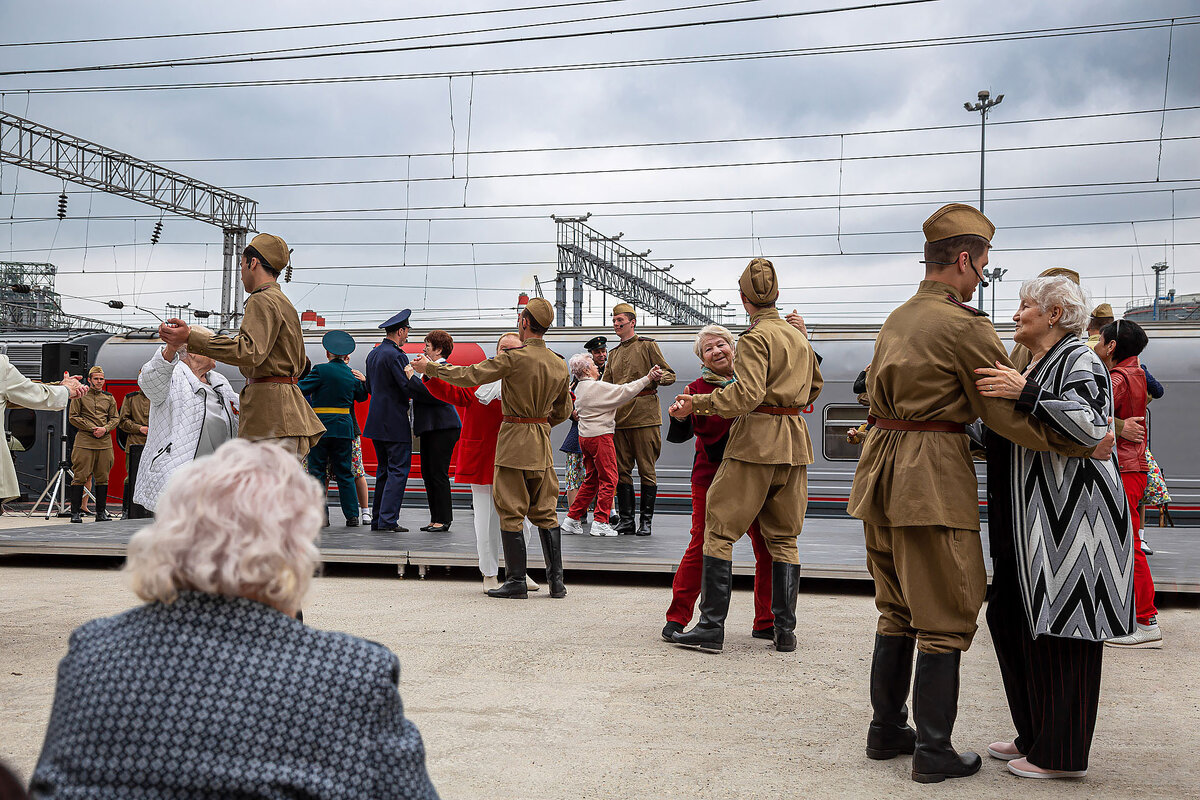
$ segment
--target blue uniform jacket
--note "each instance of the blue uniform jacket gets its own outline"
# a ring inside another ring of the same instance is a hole
[[[412,394],[413,409],[413,423],[414,433],[418,436],[434,431],[448,429],[460,429],[462,425],[461,420],[454,406],[437,398],[432,396],[422,382],[419,389]]]
[[[326,436],[351,439],[355,438],[357,432],[353,412],[355,402],[366,400],[368,395],[365,383],[355,378],[350,367],[341,359],[314,366],[298,383],[299,388],[307,397],[326,429]],[[349,413],[322,413],[321,408],[347,409]]]
[[[398,442],[412,442],[412,432],[409,420],[410,401],[413,393],[425,390],[418,376],[408,379],[403,371],[409,362],[407,355],[391,340],[385,339],[366,356],[366,387],[371,399],[363,435],[374,440]]]

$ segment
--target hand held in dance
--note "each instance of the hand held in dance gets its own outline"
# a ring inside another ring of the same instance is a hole
[[[176,318],[170,318],[159,326],[158,333],[160,338],[167,346],[164,351],[164,359],[172,360],[177,351],[187,344],[190,328],[183,320]]]
[[[1141,443],[1145,437],[1144,417],[1132,417],[1125,420],[1123,426],[1121,434],[1121,438],[1135,443]]]
[[[803,317],[799,315],[796,309],[793,309],[785,318],[787,322],[798,330],[807,338],[808,334],[807,328]]]
[[[668,410],[669,415],[678,420],[684,420],[693,413],[693,402],[691,396],[687,394],[682,394],[677,396]]]
[[[423,354],[418,354],[409,364],[409,366],[413,372],[424,375],[426,371],[426,367],[428,362]]]
[[[410,379],[414,377],[415,371],[411,364],[404,367],[405,376]]]
[[[653,365],[647,375],[652,383],[656,383],[662,378],[662,371],[661,367],[657,365]]]
[[[83,396],[87,392],[87,388],[82,382],[81,376],[71,376],[65,371],[60,385],[68,388],[70,398],[73,399]]]
[[[979,368],[974,371],[983,377],[977,380],[977,387],[982,395],[986,397],[995,397],[1015,400],[1019,399],[1026,384],[1026,379],[1020,372],[997,361],[994,369],[990,367]]]

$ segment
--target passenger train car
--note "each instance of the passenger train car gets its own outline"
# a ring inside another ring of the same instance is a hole
[[[1166,389],[1166,396],[1150,407],[1150,446],[1165,473],[1172,497],[1171,514],[1177,520],[1200,521],[1200,380],[1200,326],[1171,323],[1146,324],[1151,343],[1141,358]],[[877,326],[820,326],[813,331],[812,345],[822,357],[823,391],[813,407],[803,410],[813,442],[815,461],[809,471],[810,515],[843,515],[860,449],[846,442],[845,430],[866,420],[866,409],[857,403],[851,385],[872,356]],[[119,400],[136,385],[137,370],[155,353],[159,343],[153,330],[121,336],[90,335],[77,340],[89,345],[89,362],[104,366],[109,389]],[[698,327],[639,327],[639,334],[655,339],[678,377],[676,385],[658,390],[665,424],[667,407],[677,392],[699,375],[700,364],[692,349]],[[690,476],[694,444],[668,444],[665,440],[658,465],[659,505],[665,510],[681,510],[690,505]],[[46,439],[54,434],[42,423],[28,452],[15,454],[23,488],[35,498],[57,465],[58,454]],[[493,354],[499,330],[460,327],[451,331],[456,341],[450,362],[469,365]],[[583,350],[583,343],[597,334],[616,342],[610,328],[554,328],[547,335],[547,344],[565,358]],[[33,378],[41,371],[33,361],[37,343],[25,334],[0,334],[0,350],[6,343],[14,363]],[[351,365],[363,370],[367,353],[382,339],[379,330],[351,331],[359,345],[350,360]],[[414,468],[405,507],[424,507],[423,490],[418,471]],[[306,332],[307,353],[314,364],[325,359],[320,341],[323,331]],[[412,329],[406,352],[420,353],[425,329]],[[368,476],[374,473],[375,456],[368,440],[363,440],[363,452]],[[122,486],[125,461],[119,454],[109,486]],[[560,472],[565,458],[556,450],[568,428],[563,424],[552,431]],[[244,381],[237,370],[222,364],[217,367],[239,388]],[[464,505],[470,501],[465,486],[456,486],[456,501]],[[1000,326],[1001,337],[1011,346],[1011,326]],[[360,423],[365,420],[367,403],[360,403],[356,412]],[[983,502],[984,465],[978,464]],[[41,413],[38,418],[57,422],[58,416]]]

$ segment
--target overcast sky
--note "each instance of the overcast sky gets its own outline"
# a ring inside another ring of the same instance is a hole
[[[1151,263],[1169,261],[1168,284],[1180,293],[1200,292],[1200,143],[1200,109],[1162,112],[1171,40],[1165,108],[1200,106],[1200,20],[1195,2],[996,3],[985,0],[939,0],[909,6],[600,36],[261,63],[0,76],[3,109],[245,195],[258,202],[258,229],[282,235],[294,249],[295,280],[283,288],[298,306],[325,314],[331,325],[372,326],[403,306],[414,308],[420,325],[499,324],[536,275],[552,296],[556,256],[554,215],[593,214],[588,224],[689,279],[719,302],[736,299],[736,278],[749,257],[772,257],[785,287],[780,301],[819,324],[879,322],[920,280],[921,221],[945,201],[979,202],[979,116],[962,109],[983,88],[1006,98],[989,116],[986,212],[998,227],[991,264],[1009,269],[997,292],[997,317],[1009,320],[1020,281],[1056,264],[1077,268],[1095,300],[1120,307],[1153,294]],[[82,298],[117,298],[161,311],[168,301],[216,310],[220,304],[221,232],[212,226],[167,214],[160,244],[148,244],[158,210],[68,184],[68,219],[54,218],[61,181],[5,164],[0,179],[0,259],[49,261],[59,267],[58,291]],[[610,0],[542,10],[234,35],[0,48],[0,72],[135,62],[334,44],[492,29],[488,32],[357,46],[382,48],[560,34],[836,8],[852,2],[754,0],[697,8],[717,0]],[[0,4],[0,45],[382,19],[521,6],[550,6],[549,0],[407,2],[141,3],[137,2]],[[469,74],[530,67],[831,47],[842,52],[671,65],[511,74]],[[94,92],[49,90],[451,72],[460,76],[295,85]],[[495,154],[481,151],[756,138],[791,137],[769,141]],[[1016,32],[1168,19],[1139,29],[1012,40]],[[149,315],[67,298],[68,311],[146,325]],[[387,154],[390,158],[215,162],[208,159]],[[646,171],[650,167],[800,161],[772,165]],[[590,324],[606,317],[597,291],[584,300]],[[1024,123],[1020,120],[1142,111],[1152,113]],[[270,184],[384,180],[366,185],[270,186]],[[950,129],[838,136],[869,131],[944,126]],[[986,41],[950,45],[941,41],[982,34]],[[596,17],[687,7],[693,9],[602,19]],[[483,177],[564,171],[578,174],[532,177]],[[911,39],[940,46],[877,47]],[[1048,148],[1125,139],[1140,143]]]

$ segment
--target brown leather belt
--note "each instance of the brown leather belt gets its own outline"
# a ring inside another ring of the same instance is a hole
[[[544,417],[530,418],[505,415],[502,418],[502,422],[518,424],[548,424],[548,418]]]
[[[640,397],[651,396],[656,395],[656,389],[650,388],[652,389],[646,389],[638,393],[635,397]]]
[[[798,416],[801,410],[797,407],[782,407],[766,405],[760,405],[754,409],[752,413],[757,413],[784,416]]]
[[[966,433],[966,425],[959,423],[940,421],[924,421],[902,420],[886,418],[878,418],[868,415],[868,423],[873,426],[885,430],[933,432],[955,433],[960,434]]]
[[[272,383],[296,385],[299,379],[295,377],[273,376],[267,377],[247,378],[247,385],[262,383]]]

